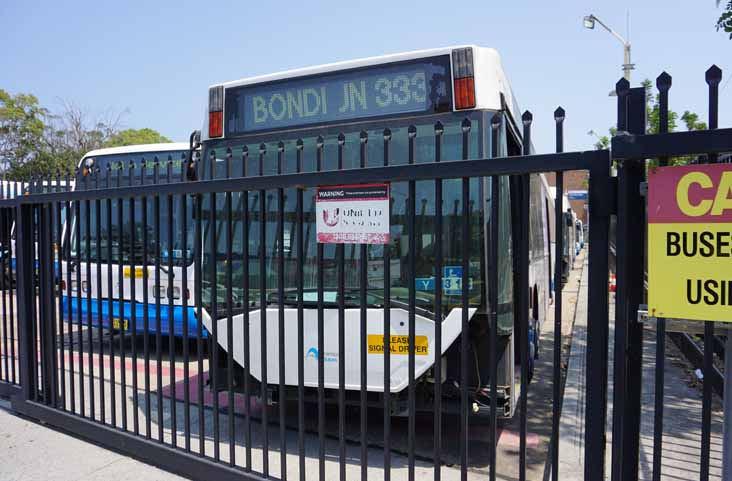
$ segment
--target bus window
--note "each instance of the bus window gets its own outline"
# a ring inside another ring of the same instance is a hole
[[[468,246],[464,246],[462,235],[462,180],[447,180],[443,182],[443,227],[442,252],[444,268],[462,267],[462,254],[467,248],[470,253],[470,304],[478,305],[483,302],[484,292],[480,263],[482,248],[480,196],[482,187],[477,179],[470,179],[470,237]],[[261,220],[260,208],[264,201],[266,233],[265,252],[266,276],[264,282],[268,293],[276,293],[278,255],[277,236],[277,191],[267,191],[263,200],[259,192],[250,192],[248,200],[248,240],[250,304],[259,304],[259,290],[263,284],[259,274],[259,232]],[[391,293],[395,299],[407,299],[409,286],[408,259],[409,234],[407,227],[408,183],[394,183],[391,187],[392,204],[391,219],[391,260],[396,261],[391,269]],[[429,279],[435,278],[434,265],[436,256],[434,234],[435,198],[434,181],[416,183],[415,216],[416,271],[413,277]],[[304,197],[305,228],[304,261],[305,289],[315,289],[317,282],[317,268],[314,215],[313,190],[308,190]],[[296,286],[296,258],[291,256],[297,241],[295,234],[296,191],[288,188],[285,192],[285,231],[287,235],[285,262],[285,289],[293,290]],[[217,197],[216,224],[205,224],[204,245],[209,246],[212,225],[215,230],[217,249],[217,290],[226,291],[224,283],[226,242],[226,227],[225,196],[220,193]],[[241,210],[244,203],[242,194],[233,193],[233,291],[236,298],[241,297],[243,252],[241,244],[244,215]],[[232,144],[231,170],[233,175],[241,175],[245,145],[248,153],[247,175],[259,175],[260,145],[255,141],[247,144],[236,143]],[[462,140],[461,117],[455,116],[453,121],[444,122],[443,160],[461,159]],[[418,162],[434,162],[434,122],[417,125],[415,157]],[[375,304],[383,295],[383,265],[381,261],[383,246],[369,247],[371,266],[368,287]],[[393,128],[390,151],[393,164],[408,163],[408,124]],[[360,250],[354,245],[344,245],[346,286],[356,289],[359,285]],[[359,130],[346,131],[343,152],[343,169],[360,167]],[[328,244],[324,246],[325,290],[337,290],[336,245]],[[383,129],[368,131],[368,165],[383,165]],[[337,168],[338,150],[338,133],[333,132],[323,136],[323,170]],[[316,135],[303,136],[303,170],[316,170]],[[277,171],[278,143],[265,143],[262,171],[266,175]],[[204,159],[210,159],[212,151],[216,157],[214,177],[226,176],[226,150],[213,147],[204,151]],[[284,136],[285,158],[284,172],[294,172],[297,138]],[[443,305],[446,311],[462,302],[460,287],[445,286]],[[471,127],[478,133],[471,136],[470,151],[473,157],[481,155],[483,146],[479,144],[482,116],[476,116]],[[432,292],[421,291],[417,293],[417,303],[431,311],[434,298]],[[204,285],[209,285],[212,258],[204,248]],[[210,196],[204,196],[203,217],[210,220]],[[211,164],[210,160],[203,162],[204,178],[211,178]],[[203,305],[210,306],[210,290],[204,289]]]

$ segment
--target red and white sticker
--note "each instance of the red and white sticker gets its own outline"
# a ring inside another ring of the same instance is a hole
[[[318,243],[379,244],[388,244],[390,240],[389,198],[390,198],[389,184],[359,184],[322,187],[318,188],[316,194],[316,219],[317,239]]]

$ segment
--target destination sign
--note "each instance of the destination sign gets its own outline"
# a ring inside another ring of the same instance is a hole
[[[226,90],[226,135],[292,127],[412,113],[433,113],[451,110],[451,98],[449,57],[445,56],[366,69],[362,69],[277,82],[261,85],[236,87]]]

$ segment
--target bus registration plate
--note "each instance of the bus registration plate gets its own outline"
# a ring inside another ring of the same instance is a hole
[[[124,318],[122,322],[121,323],[119,318],[113,318],[112,323],[112,325],[113,329],[117,329],[128,330],[128,320]]]

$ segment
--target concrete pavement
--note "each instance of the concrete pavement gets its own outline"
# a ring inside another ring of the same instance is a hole
[[[0,400],[0,479],[7,481],[33,481],[37,480],[80,481],[128,481],[151,481],[162,480],[171,481],[184,479],[151,466],[84,441],[42,425],[17,416],[7,411],[10,407],[8,402]]]
[[[672,342],[667,342],[664,394],[665,404],[661,479],[672,481],[698,479],[701,453],[701,391],[689,372],[689,365]],[[571,345],[571,352],[563,401],[560,428],[560,458],[559,475],[562,480],[582,480],[584,473],[584,428],[586,381],[587,276],[586,268],[581,282]],[[652,480],[654,411],[655,407],[655,330],[653,325],[644,329],[639,470],[639,480]],[[608,351],[608,408],[606,428],[606,479],[610,479],[611,469],[613,398],[614,311],[615,303],[614,295],[610,297],[610,331]],[[722,414],[720,399],[715,396],[713,402],[712,423],[711,427],[710,480],[721,480],[721,458]]]

